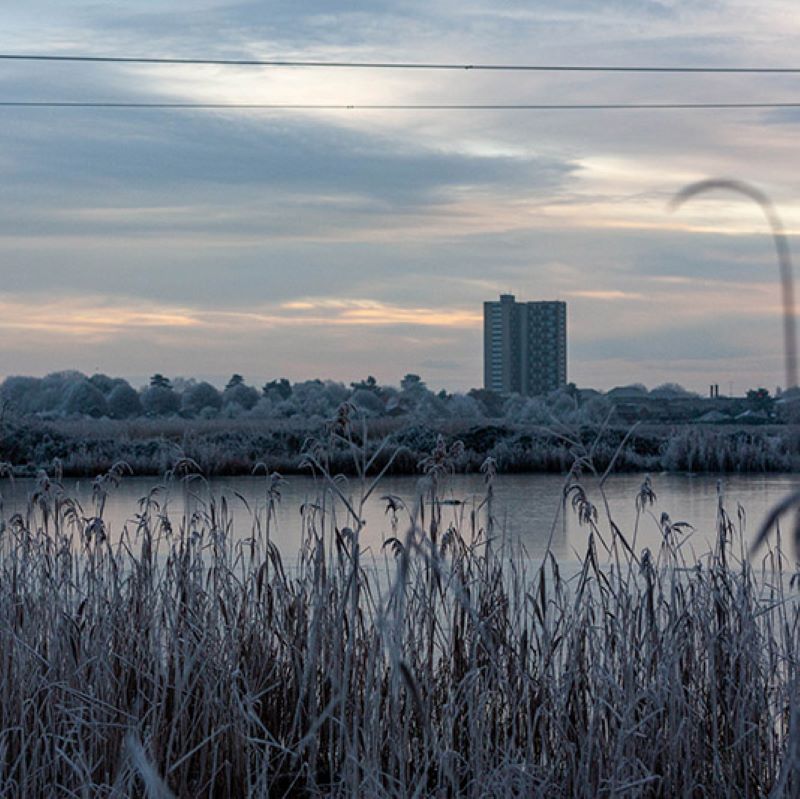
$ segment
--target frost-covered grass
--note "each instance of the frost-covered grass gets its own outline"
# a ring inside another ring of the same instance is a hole
[[[392,438],[380,457],[394,455],[393,474],[414,474],[418,461],[430,450],[439,434],[465,442],[458,468],[462,471],[477,471],[487,456],[494,457],[501,472],[568,472],[581,445],[592,444],[595,462],[603,469],[613,458],[616,471],[765,472],[788,472],[800,470],[800,440],[796,426],[690,426],[641,425],[630,435],[630,426],[596,424],[558,428],[520,422],[458,421],[398,417],[368,419],[370,438],[379,440],[388,435]],[[208,476],[249,474],[259,461],[284,474],[303,472],[303,443],[325,431],[325,421],[302,418],[282,420],[224,419],[177,419],[8,421],[0,428],[0,461],[12,462],[17,474],[35,475],[38,469],[50,469],[57,458],[65,475],[80,477],[95,476],[122,459],[139,475],[160,476],[179,456],[193,459]],[[348,450],[343,447],[333,454],[337,470],[354,473]]]
[[[361,502],[380,487],[361,448],[352,446],[353,463],[363,478],[351,495],[330,474],[330,445],[311,446],[305,455],[320,479],[320,499],[298,513],[299,558],[286,564],[271,542],[270,504],[279,501],[280,480],[267,477],[263,504],[249,518],[233,517],[226,503],[210,501],[190,518],[168,518],[156,492],[143,499],[133,525],[113,541],[102,522],[104,499],[122,470],[97,481],[94,508],[81,510],[54,481],[42,478],[25,514],[3,519],[0,570],[0,795],[5,797],[250,796],[796,796],[800,790],[800,697],[797,662],[800,651],[800,613],[787,580],[790,566],[777,548],[755,565],[743,557],[735,524],[720,511],[717,549],[695,565],[682,562],[679,531],[664,519],[664,543],[658,552],[637,552],[634,530],[619,531],[592,506],[579,484],[571,481],[565,500],[586,528],[586,556],[570,575],[551,557],[533,564],[493,523],[492,463],[487,464],[487,493],[482,515],[445,528],[438,496],[460,449],[439,444],[422,464],[427,483],[416,509],[386,497],[397,532],[381,553],[365,553],[359,545]],[[653,497],[647,483],[635,501],[641,511]],[[175,480],[195,466],[183,461],[169,475]]]

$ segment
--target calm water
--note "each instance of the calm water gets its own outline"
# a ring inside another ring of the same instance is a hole
[[[586,532],[569,506],[562,512],[561,500],[564,478],[558,475],[500,475],[495,481],[495,515],[501,528],[524,544],[531,557],[540,556],[552,531],[554,553],[562,560],[572,560],[585,548]],[[717,504],[717,476],[652,475],[652,483],[657,496],[656,504],[640,519],[637,548],[657,546],[661,535],[657,520],[666,511],[673,521],[689,522],[695,529],[687,543],[699,554],[705,552],[713,539]],[[234,534],[245,538],[251,530],[251,511],[262,512],[266,503],[264,478],[215,478],[208,486],[196,480],[188,487],[177,481],[158,493],[159,501],[166,506],[175,525],[186,507],[192,512],[202,508],[211,491],[218,498],[225,497],[234,518]],[[735,521],[739,504],[746,510],[746,535],[754,535],[768,510],[800,484],[797,475],[754,475],[720,477],[726,509]],[[290,477],[282,488],[272,537],[287,558],[296,552],[300,539],[300,505],[319,500],[322,484],[306,477]],[[366,524],[362,537],[363,546],[378,552],[385,538],[393,534],[383,495],[395,495],[413,507],[419,484],[418,477],[385,478],[363,507]],[[139,501],[159,481],[149,478],[126,478],[108,497],[104,517],[113,537],[136,516]],[[606,482],[606,494],[614,521],[626,535],[632,535],[636,516],[635,498],[644,475],[616,475]],[[468,529],[470,514],[484,498],[484,486],[480,475],[458,475],[448,480],[444,495],[460,503],[444,507],[445,522],[460,517],[463,529]],[[34,488],[33,480],[1,481],[6,516],[25,509],[28,493]],[[66,491],[82,503],[86,515],[93,515],[91,480],[65,482]],[[595,482],[585,483],[589,499],[598,505],[601,529],[607,529],[601,497]],[[351,524],[341,502],[333,504],[338,526]],[[358,500],[359,484],[351,481],[340,486],[344,494]],[[399,512],[399,534],[403,535],[409,515]],[[485,525],[485,511],[478,518]]]

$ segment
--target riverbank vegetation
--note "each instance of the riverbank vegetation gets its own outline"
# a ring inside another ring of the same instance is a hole
[[[420,420],[392,418],[366,420],[371,455],[376,455],[376,468],[391,460],[391,474],[414,474],[419,460],[430,450],[439,435],[465,444],[457,465],[459,471],[477,471],[487,455],[494,459],[500,472],[567,472],[581,446],[592,446],[595,461],[604,469],[613,461],[614,471],[661,472],[790,472],[800,470],[800,437],[793,426],[614,425],[537,425],[525,423]],[[208,476],[251,474],[258,462],[283,473],[307,473],[302,450],[307,439],[324,436],[327,423],[298,419],[280,421],[245,419],[157,419],[111,420],[6,418],[0,427],[0,460],[10,464],[15,474],[31,476],[58,463],[65,476],[91,477],[124,460],[137,475],[160,475],[179,457],[192,458]],[[353,474],[346,447],[339,446],[333,454],[338,470]]]
[[[486,500],[479,514],[449,522],[439,498],[463,451],[440,440],[420,465],[425,479],[415,508],[385,497],[395,533],[380,552],[365,553],[359,544],[361,503],[380,486],[367,476],[346,488],[333,477],[333,440],[346,441],[356,471],[363,473],[369,459],[357,444],[344,413],[325,439],[309,443],[304,455],[321,480],[318,501],[304,505],[298,517],[299,556],[284,559],[271,542],[272,508],[280,499],[280,478],[267,476],[262,504],[235,518],[227,504],[210,499],[189,517],[169,517],[157,488],[142,500],[134,522],[122,532],[105,528],[104,500],[126,469],[121,465],[96,481],[93,508],[80,508],[54,479],[41,475],[26,512],[0,522],[0,793],[4,796],[190,797],[233,796],[566,796],[791,796],[800,789],[800,701],[797,654],[800,649],[800,608],[789,585],[790,564],[778,547],[754,562],[745,559],[741,527],[719,506],[716,548],[696,563],[683,561],[683,526],[661,516],[662,547],[653,552],[637,550],[635,529],[619,530],[572,476],[565,486],[566,510],[577,513],[586,532],[584,560],[569,574],[550,556],[534,564],[494,521],[493,461],[485,460]],[[197,465],[185,460],[171,465],[166,481],[198,481]],[[655,492],[648,480],[632,500],[644,524]]]
[[[478,389],[463,395],[431,392],[417,375],[406,375],[399,387],[381,386],[372,378],[349,385],[315,380],[292,384],[285,380],[268,381],[259,391],[235,374],[222,392],[207,383],[155,376],[138,392],[123,380],[64,371],[42,378],[8,377],[0,387],[0,460],[10,464],[17,475],[33,475],[57,462],[67,476],[92,476],[123,460],[139,475],[161,475],[177,457],[191,458],[209,475],[249,474],[258,462],[285,473],[304,471],[303,447],[306,440],[324,435],[327,422],[343,403],[364,419],[371,441],[383,441],[375,466],[392,460],[391,472],[411,474],[439,435],[465,443],[458,469],[475,472],[489,455],[503,472],[564,472],[571,468],[577,449],[592,442],[594,459],[605,469],[613,458],[616,471],[785,472],[800,469],[800,449],[795,425],[786,423],[795,404],[788,398],[776,401],[763,391],[735,400],[695,397],[677,386],[662,386],[650,392],[637,385],[602,393],[569,387],[542,397],[505,396]],[[346,447],[334,454],[339,470],[352,472]]]

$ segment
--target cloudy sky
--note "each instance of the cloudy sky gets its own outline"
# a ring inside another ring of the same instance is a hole
[[[482,301],[510,291],[522,299],[562,299],[568,302],[569,380],[601,388],[637,381],[653,386],[671,380],[703,392],[711,381],[736,390],[783,383],[777,266],[760,210],[735,196],[707,196],[670,215],[668,198],[689,181],[725,176],[751,182],[772,196],[790,233],[800,230],[796,164],[800,113],[774,110],[678,111],[200,111],[2,108],[0,146],[0,374],[42,374],[67,367],[139,378],[155,372],[223,380],[235,370],[254,382],[271,377],[354,379],[371,374],[389,384],[413,370],[434,386],[460,391],[482,382]],[[0,51],[11,53],[436,62],[702,66],[796,66],[800,21],[793,0],[618,0],[385,2],[171,0],[32,2],[0,12]],[[282,103],[513,103],[799,101],[796,76],[580,74],[338,70],[1,62],[0,99]]]

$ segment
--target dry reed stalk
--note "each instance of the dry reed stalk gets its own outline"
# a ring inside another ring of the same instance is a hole
[[[269,796],[734,796],[795,795],[800,788],[799,609],[779,542],[755,569],[733,544],[743,529],[721,512],[717,548],[696,563],[685,563],[677,524],[667,522],[660,550],[638,553],[574,481],[568,495],[587,528],[587,550],[576,576],[565,576],[552,554],[536,565],[496,527],[493,541],[485,517],[444,525],[443,490],[457,450],[439,444],[426,465],[431,474],[416,509],[408,509],[408,532],[371,560],[360,550],[359,535],[364,498],[374,489],[362,434],[345,428],[309,456],[321,479],[319,501],[302,509],[299,557],[286,565],[267,537],[270,503],[240,532],[227,504],[209,498],[192,514],[171,518],[155,492],[143,500],[135,526],[116,539],[96,534],[103,509],[102,496],[88,518],[53,479],[43,476],[25,515],[1,520],[0,549],[0,794],[7,797],[173,795],[177,797]],[[332,447],[341,445],[360,461],[361,481],[344,483],[328,470]],[[645,518],[655,490],[647,483],[633,500]],[[405,511],[390,497],[392,513]]]

